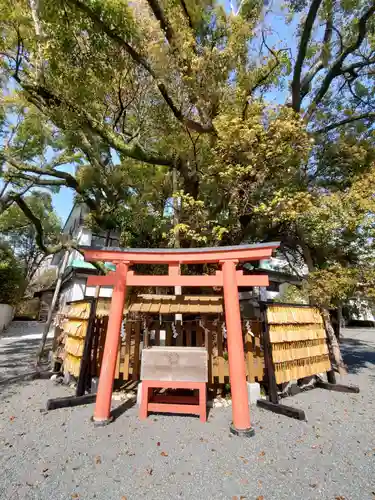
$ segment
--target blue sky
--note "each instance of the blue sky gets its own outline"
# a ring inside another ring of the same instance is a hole
[[[267,39],[269,44],[279,47],[287,47],[291,48],[294,57],[297,44],[295,39],[296,27],[296,21],[288,25],[285,23],[285,16],[280,7],[280,0],[276,0],[272,2],[272,13],[267,14],[263,22],[263,27],[266,28],[268,34]],[[58,216],[62,219],[62,223],[64,223],[70,212],[73,205],[73,200],[74,196],[72,190],[62,187],[59,193],[53,195],[53,204]],[[282,91],[272,92],[267,96],[270,101],[277,103],[285,102],[287,93],[287,88]],[[224,0],[224,4],[227,10],[230,10],[230,0]],[[65,170],[73,174],[73,167],[67,166]]]

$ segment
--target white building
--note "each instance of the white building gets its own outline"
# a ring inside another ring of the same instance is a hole
[[[92,264],[85,261],[83,255],[77,250],[73,250],[70,254],[67,267],[63,277],[63,282],[60,295],[60,306],[70,301],[82,300],[86,297],[94,296],[95,291],[95,287],[86,287],[87,276],[100,274],[99,272]],[[109,231],[96,234],[85,224],[85,218],[89,212],[85,205],[75,204],[68,217],[63,229],[63,233],[67,235],[80,246],[119,247],[119,235]],[[112,287],[101,287],[100,294],[101,297],[110,297],[112,294]],[[64,254],[61,252],[53,257],[52,265],[60,265]]]

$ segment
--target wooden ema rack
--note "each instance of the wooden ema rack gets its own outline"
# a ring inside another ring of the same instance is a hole
[[[358,387],[336,384],[335,375],[331,368],[326,334],[323,319],[319,310],[313,307],[284,304],[272,304],[262,303],[261,307],[263,319],[263,338],[265,361],[269,392],[269,400],[257,400],[257,406],[301,420],[305,420],[305,412],[300,409],[280,404],[277,385],[283,383],[326,372],[330,383],[326,383],[319,380],[315,380],[315,387],[344,392],[359,392]]]

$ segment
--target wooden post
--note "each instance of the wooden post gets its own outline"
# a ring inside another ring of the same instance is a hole
[[[95,293],[95,297],[91,300],[91,304],[89,317],[87,329],[85,338],[84,347],[81,360],[80,369],[77,385],[76,392],[76,396],[83,396],[88,385],[88,378],[90,374],[91,366],[91,355],[93,335],[93,330],[96,314],[97,303],[100,289],[98,285]]]
[[[223,281],[223,288],[225,307],[225,311],[227,334],[229,369],[232,398],[232,410],[233,420],[230,431],[234,434],[244,436],[250,436],[254,435],[254,431],[251,427],[250,422],[250,416],[246,376],[246,372],[243,343],[241,319],[240,312],[236,274],[236,262],[232,260],[222,261]]]
[[[93,419],[96,425],[105,425],[111,421],[110,417],[112,392],[117,359],[123,313],[124,304],[126,296],[126,283],[128,268],[128,263],[122,262],[117,264],[115,285],[114,285],[110,312],[107,332],[100,375],[95,410]]]
[[[265,304],[261,304],[261,309],[263,318],[263,336],[264,356],[265,360],[266,376],[268,381],[269,389],[269,401],[276,405],[279,401],[274,365],[272,357],[271,345],[269,332],[269,328],[267,316],[267,309]]]
[[[53,314],[55,308],[58,300],[60,290],[62,283],[63,276],[67,266],[70,252],[66,249],[63,260],[58,272],[58,277],[52,301],[49,310],[46,324],[45,325],[42,337],[37,353],[37,357],[36,364],[39,365],[41,361],[43,354],[49,330],[52,322]]]

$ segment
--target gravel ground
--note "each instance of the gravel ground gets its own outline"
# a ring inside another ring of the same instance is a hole
[[[317,389],[286,399],[284,403],[305,409],[309,422],[296,421],[253,407],[251,413],[256,435],[249,439],[231,437],[228,430],[231,417],[230,407],[211,410],[207,425],[192,417],[155,415],[142,422],[138,421],[136,408],[117,408],[117,418],[112,425],[95,429],[90,421],[93,409],[91,405],[46,413],[40,411],[48,398],[67,395],[69,389],[41,380],[10,385],[0,388],[0,496],[1,500],[34,499],[101,499],[106,500],[159,499],[227,499],[280,500],[284,499],[375,500],[375,495],[375,330],[347,330],[343,349],[351,371],[345,382],[359,384],[361,394],[342,394]]]

